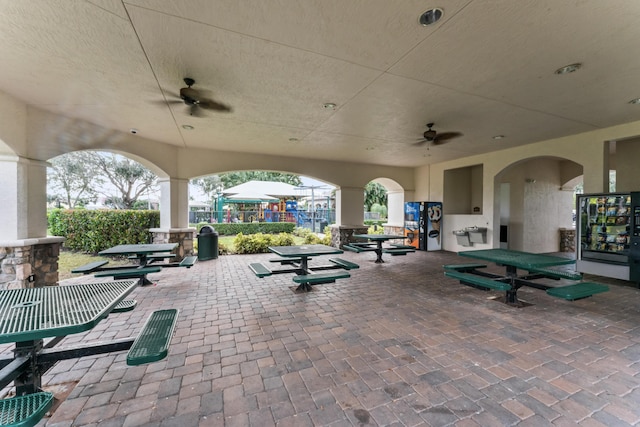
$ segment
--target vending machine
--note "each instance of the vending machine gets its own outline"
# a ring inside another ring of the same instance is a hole
[[[577,195],[576,220],[577,235],[578,241],[577,248],[576,267],[579,272],[627,280],[640,283],[640,192],[631,192],[627,193],[612,193]]]
[[[404,226],[405,243],[414,247],[420,250],[430,251],[441,250],[442,202],[405,202],[405,228]]]

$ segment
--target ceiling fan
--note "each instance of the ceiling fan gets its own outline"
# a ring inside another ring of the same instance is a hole
[[[432,129],[435,123],[427,123],[428,130],[423,133],[423,138],[416,142],[415,145],[422,145],[429,142],[435,145],[443,144],[444,143],[451,139],[459,137],[463,135],[461,132],[445,132],[439,133]]]
[[[213,100],[207,97],[210,91],[198,90],[191,87],[196,83],[194,79],[187,77],[183,79],[187,87],[180,88],[179,97],[182,100],[173,100],[167,101],[172,104],[183,103],[188,107],[190,115],[198,117],[204,117],[203,110],[208,110],[222,112],[230,112],[232,111],[231,107],[222,103]],[[174,93],[173,96],[178,97]]]

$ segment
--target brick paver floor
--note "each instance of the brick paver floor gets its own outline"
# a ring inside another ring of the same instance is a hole
[[[491,299],[501,293],[476,290],[443,276],[442,264],[469,262],[449,252],[419,252],[406,256],[386,257],[386,264],[373,264],[374,253],[346,253],[340,256],[361,265],[348,279],[315,287],[309,294],[294,294],[291,274],[256,278],[248,268],[249,262],[266,261],[273,255],[225,256],[196,264],[192,269],[168,269],[150,276],[158,286],[136,289],[132,295],[139,303],[133,312],[114,314],[87,334],[68,337],[66,343],[127,337],[137,332],[151,310],[171,307],[180,308],[179,322],[167,360],[144,366],[126,367],[124,353],[59,362],[45,377],[46,386],[78,383],[43,426],[311,426],[315,425],[474,426],[621,426],[640,425],[640,290],[623,282],[611,281],[611,292],[574,302],[554,299],[541,290],[524,288],[518,294],[532,306],[516,309]]]

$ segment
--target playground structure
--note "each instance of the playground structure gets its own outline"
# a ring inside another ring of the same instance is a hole
[[[243,201],[239,203],[220,197],[217,209],[212,211],[210,207],[205,207],[200,210],[193,210],[189,212],[189,222],[194,223],[202,222],[217,223],[262,222],[293,222],[298,227],[308,228],[316,232],[322,232],[326,226],[335,222],[335,210],[331,209],[327,202],[323,203],[320,207],[316,206],[315,210],[299,209],[297,200],[282,200],[266,202],[257,201],[250,203]]]

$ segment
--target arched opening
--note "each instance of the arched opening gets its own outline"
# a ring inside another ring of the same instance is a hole
[[[285,172],[267,171],[234,171],[198,177],[190,180],[189,201],[190,206],[189,221],[193,225],[204,222],[217,223],[274,222],[293,222],[297,227],[305,228],[317,233],[322,233],[325,227],[335,222],[335,186],[310,177]]]
[[[500,232],[500,246],[510,249],[539,253],[548,252],[556,252],[560,250],[560,229],[573,229],[573,212],[575,208],[574,188],[565,186],[569,181],[582,174],[582,166],[572,161],[555,157],[538,157],[521,160],[508,166],[494,177],[496,216],[499,216]]]

